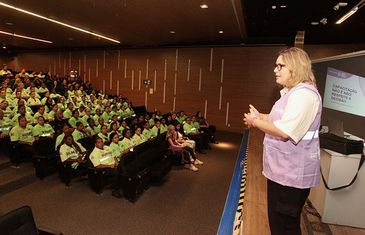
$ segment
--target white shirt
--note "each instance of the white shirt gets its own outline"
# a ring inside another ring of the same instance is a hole
[[[290,94],[281,119],[273,122],[275,126],[283,132],[288,135],[293,142],[298,143],[304,136],[307,132],[314,120],[316,116],[319,106],[320,99],[317,94],[310,90],[305,88],[303,88],[294,91]],[[281,92],[282,97],[288,90],[284,88]]]

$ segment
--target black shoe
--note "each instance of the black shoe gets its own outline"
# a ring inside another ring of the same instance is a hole
[[[122,194],[120,190],[118,188],[117,190],[113,190],[112,192],[112,196],[118,198],[122,198]]]

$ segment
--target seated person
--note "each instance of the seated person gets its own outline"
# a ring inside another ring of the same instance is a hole
[[[100,137],[96,137],[96,141],[94,149],[90,155],[90,160],[95,168],[101,168],[105,171],[105,175],[110,176],[113,178],[113,188],[112,195],[118,198],[122,197],[121,190],[121,186],[120,173],[118,169],[118,163],[113,155],[112,151],[108,146],[104,146],[104,142],[103,141]]]
[[[79,122],[83,123],[81,119],[79,117],[79,111],[76,109],[72,111],[72,117],[68,120],[70,121],[68,121],[72,128],[76,128],[76,123]]]
[[[103,140],[104,144],[107,144],[108,145],[110,141],[109,140],[108,134],[108,130],[106,125],[103,125],[101,128],[100,132],[96,135]]]
[[[198,111],[196,114],[195,119],[196,117],[196,122],[198,123],[201,130],[208,134],[211,143],[213,143],[217,144],[219,143],[215,140],[215,136],[216,128],[214,125],[210,125],[204,117],[201,112],[202,111]]]
[[[123,133],[124,129],[130,129],[128,125],[127,126],[127,122],[124,120],[123,119],[119,128],[119,130],[122,134]]]
[[[144,124],[144,128],[142,133],[147,141],[148,140],[152,137],[152,131],[151,131],[149,122],[147,122]]]
[[[9,154],[10,147],[9,144],[10,139],[9,134],[10,131],[13,126],[11,120],[8,118],[4,116],[4,114],[3,110],[0,109],[0,153],[7,155]]]
[[[72,102],[70,102],[69,104],[68,102],[67,108],[63,113],[64,120],[65,119],[70,119],[72,117],[72,113],[74,109],[74,106]]]
[[[183,128],[185,135],[189,136],[188,137],[196,142],[196,148],[197,152],[204,153],[203,150],[203,148],[208,149],[210,149],[209,143],[209,139],[207,139],[205,135],[201,134],[197,128],[192,124],[192,121],[190,117],[189,116],[186,120],[185,125],[184,123]]]
[[[76,124],[76,128],[73,132],[72,135],[75,141],[79,141],[77,140],[82,139],[88,136],[88,134],[85,129],[83,124],[81,123],[83,122],[77,122]]]
[[[123,155],[124,154],[130,151],[130,149],[125,149],[122,144],[120,140],[119,142],[119,135],[116,133],[111,133],[110,138],[110,143],[109,148],[112,150],[113,158],[114,156],[119,163],[120,159]]]
[[[121,142],[123,150],[124,152],[124,150],[133,148],[135,145],[134,141],[133,143],[131,136],[132,138],[132,131],[129,129],[124,129],[123,132],[123,138]]]
[[[113,133],[116,133],[121,136],[122,134],[122,133],[119,129],[118,122],[113,122],[110,124],[109,133],[109,137],[110,139],[110,135]]]
[[[45,119],[43,116],[39,116],[37,119],[38,124],[33,127],[33,133],[34,137],[40,138],[38,137],[44,137],[53,138],[54,130],[49,124],[45,124]]]
[[[54,104],[52,107],[51,111],[48,113],[48,121],[52,121],[55,120],[55,117],[58,110],[58,104]]]
[[[90,108],[86,108],[85,111],[85,113],[81,119],[81,120],[85,127],[89,126],[88,125],[88,119],[93,117],[91,115],[91,110]]]
[[[154,137],[155,137],[162,133],[161,126],[161,121],[156,119],[155,121],[155,125],[151,130],[151,134],[152,132],[151,136]]]
[[[36,92],[32,92],[31,91],[30,96],[27,101],[27,105],[29,106],[33,106],[42,105],[41,100],[40,102],[39,98],[36,97]]]
[[[63,141],[61,142],[63,143],[60,147],[59,151],[61,162],[70,162],[73,169],[77,169],[79,167],[80,163],[85,163],[84,159],[86,154],[86,149],[79,143],[74,141],[73,136],[69,134],[65,136]]]
[[[193,164],[193,160],[189,153],[184,147],[184,146],[176,141],[176,137],[175,128],[172,124],[168,126],[168,131],[166,137],[167,140],[169,145],[169,148],[175,156],[177,156],[186,169],[189,169],[193,171],[198,171],[198,168]]]
[[[45,120],[49,121],[47,120],[49,119],[48,115],[45,110],[45,106],[41,105],[43,106],[39,106],[38,110],[34,115],[34,119],[36,122],[39,116],[43,116]]]
[[[68,123],[64,123],[63,127],[62,128],[62,133],[57,136],[55,144],[55,150],[58,151],[58,148],[64,139],[65,136],[70,135],[73,133],[73,128],[70,127]]]
[[[167,126],[165,118],[162,118],[161,121],[161,133],[164,133],[168,131],[168,126]]]
[[[10,159],[13,164],[14,168],[19,168],[20,159],[23,157],[26,157],[31,159],[33,155],[33,149],[32,145],[35,139],[34,140],[33,132],[33,128],[30,124],[29,126],[26,117],[22,115],[18,117],[18,125],[17,125],[11,129],[10,134],[10,139],[13,144],[15,144],[15,146],[14,150],[15,150],[14,154],[10,154]]]
[[[190,147],[191,148],[195,151],[196,146],[196,142],[194,140],[190,140],[188,137],[183,135],[183,131],[181,131],[181,124],[179,122],[175,122],[175,130],[177,135],[176,138],[178,142]]]
[[[141,127],[137,127],[135,130],[135,134],[133,135],[132,140],[134,143],[134,145],[138,145],[146,141],[147,139],[146,140],[143,134],[142,136],[142,131]]]
[[[93,118],[91,118],[91,117],[87,119],[88,127],[87,126],[86,130],[89,134],[91,136],[97,135],[100,131],[100,128],[97,127]]]
[[[26,111],[26,107],[24,105],[20,105],[19,107],[18,105],[18,112],[12,119],[13,124],[14,126],[18,124],[18,121],[20,116],[24,116],[25,117],[27,122],[31,124],[32,123],[34,122],[34,119],[32,115]]]

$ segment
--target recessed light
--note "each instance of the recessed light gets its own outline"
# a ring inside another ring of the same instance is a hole
[[[74,39],[71,37],[68,38],[69,41],[73,41]]]
[[[272,5],[271,7],[272,9],[276,9],[277,8],[276,5]]]
[[[286,8],[286,5],[280,5],[280,8]]]
[[[312,24],[310,25],[319,25],[319,22],[314,21],[310,23]]]
[[[0,31],[1,34],[3,34],[16,37],[32,40],[46,43],[53,43],[52,41],[36,38],[23,35],[13,33],[2,31]]]
[[[6,22],[5,24],[11,26],[14,24],[10,22]]]
[[[3,45],[2,48],[5,49],[7,48],[6,45]]]
[[[176,32],[172,30],[170,30],[169,33],[171,34],[175,34]]]
[[[57,24],[85,33],[105,39],[116,43],[121,43],[118,40],[101,35],[84,29],[68,24],[64,23],[60,21],[55,20],[33,12],[29,11],[1,2],[0,1],[0,6],[1,6],[15,10],[22,13],[46,20],[51,22]]]
[[[223,30],[219,30],[218,32],[219,34],[223,34],[225,32]]]
[[[209,8],[208,7],[208,5],[206,4],[202,4],[201,3],[200,8],[205,9]]]

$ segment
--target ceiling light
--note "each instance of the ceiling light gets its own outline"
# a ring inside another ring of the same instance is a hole
[[[337,21],[336,24],[340,24],[346,20],[348,18],[358,11],[359,9],[365,5],[365,0],[362,0],[358,3],[348,12]]]
[[[319,25],[319,22],[313,21],[315,22],[311,22],[311,25]]]
[[[87,30],[70,25],[53,19],[37,14],[20,8],[15,7],[11,5],[0,2],[0,6],[2,6],[21,12],[39,18],[55,23],[63,26],[89,34],[105,39],[116,43],[120,43],[120,41],[95,33],[92,32]]]
[[[201,3],[200,8],[205,9],[209,8],[208,7],[208,5],[206,4],[202,4]]]
[[[324,25],[326,25],[328,21],[327,22],[327,18],[322,18],[319,22]]]
[[[2,31],[0,31],[1,34],[3,34],[16,37],[32,40],[46,43],[52,43],[54,42],[50,41],[42,39],[31,37],[23,35],[13,33]]]
[[[281,8],[286,8],[286,5],[280,5]]]
[[[277,8],[276,5],[272,5],[271,7],[272,9],[276,9]]]
[[[223,30],[219,30],[218,32],[219,34],[223,34],[225,32]]]
[[[10,22],[6,22],[5,24],[11,26],[14,24]]]
[[[348,3],[346,2],[339,2],[332,8],[336,11],[339,10],[340,7],[344,7],[348,5]]]
[[[3,44],[2,48],[5,49],[7,48],[5,44]]]
[[[336,24],[340,24],[346,20],[348,18],[354,14],[359,9],[356,7],[352,9],[338,20],[336,23]]]
[[[171,34],[175,34],[176,32],[172,30],[170,30],[169,33]]]

